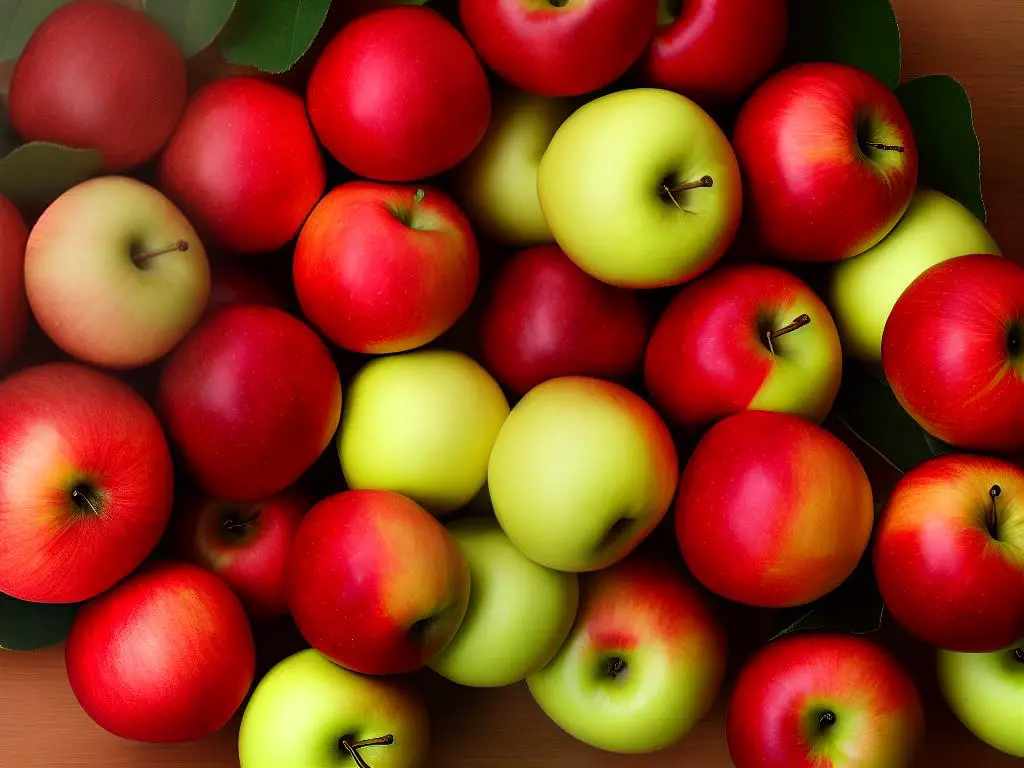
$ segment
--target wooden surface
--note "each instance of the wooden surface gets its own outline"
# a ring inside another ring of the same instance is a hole
[[[1019,144],[1024,131],[1024,5],[1020,0],[895,0],[903,31],[905,75],[947,72],[963,80],[973,99],[983,152],[983,174],[991,228],[1006,253],[1024,259],[1024,155]],[[573,742],[537,711],[523,685],[495,692],[458,691],[424,674],[425,687],[432,706],[435,745],[429,763],[432,768],[542,768],[656,768],[685,765],[700,768],[730,767],[722,726],[723,696],[710,716],[675,749],[645,758],[624,758],[600,753]],[[129,768],[229,768],[237,765],[235,750],[236,722],[208,742],[162,747],[133,744],[108,735],[92,723],[76,705],[65,678],[60,647],[32,654],[0,652],[0,764],[6,768]],[[1019,768],[1019,762],[977,743],[953,718],[937,698],[931,672],[933,652],[898,635],[890,639],[917,677],[928,704],[928,740],[918,764],[922,768]]]

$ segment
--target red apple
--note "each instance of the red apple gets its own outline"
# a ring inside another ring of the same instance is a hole
[[[314,67],[307,90],[307,104],[312,123],[322,143],[339,162],[358,175],[385,181],[410,181],[442,173],[465,159],[483,137],[489,120],[491,103],[488,80],[470,44],[441,14],[427,8],[405,6],[374,11],[348,24],[328,45]]]
[[[0,370],[8,363],[19,347],[26,332],[29,314],[24,281],[24,260],[28,231],[24,221],[15,206],[4,196],[0,194]]]
[[[503,384],[522,394],[544,381],[562,376],[579,375],[607,379],[621,379],[635,370],[641,361],[647,334],[647,316],[636,293],[600,282],[582,271],[555,245],[526,249],[508,261],[499,274],[482,321],[482,348],[489,368]]]
[[[712,591],[731,600],[761,607],[786,607],[809,603],[836,588],[854,571],[868,544],[874,516],[872,493],[867,476],[854,454],[833,435],[811,422],[789,414],[747,410],[718,422],[702,437],[683,472],[676,504],[676,533],[682,553],[693,575]]]
[[[888,234],[908,208],[917,183],[918,153],[910,123],[895,95],[886,85],[867,72],[841,64],[813,63],[796,65],[776,74],[758,89],[743,107],[735,126],[733,142],[747,188],[745,202],[762,243],[780,258],[800,261],[829,262],[852,257],[872,247]]]
[[[777,64],[783,53],[787,39],[788,17],[786,0],[685,0],[677,14],[673,14],[670,0],[661,0],[660,24],[642,60],[643,77],[653,86],[677,91],[705,105],[715,105],[740,99]]]
[[[117,587],[81,608],[66,642],[65,658],[71,689],[86,713],[104,729],[122,738],[155,743],[181,742],[204,738],[223,728],[241,705],[253,681],[255,665],[254,640],[243,608],[229,588],[216,576],[190,563],[151,563]]]
[[[200,232],[228,250],[241,253],[269,252],[283,246],[294,237],[325,189],[326,173],[321,152],[306,115],[301,97],[283,87],[257,78],[232,77],[207,85],[192,97],[159,163],[160,186],[180,205]]]
[[[836,327],[825,305],[807,284],[788,272],[770,266],[744,265],[725,268],[686,285],[674,298],[655,327],[646,351],[645,374],[647,387],[656,405],[673,421],[687,426],[702,426],[717,419],[744,410],[766,410],[788,412],[819,422],[825,418],[838,392],[842,367],[842,353]]]
[[[1024,451],[1024,268],[1010,261],[993,255],[970,255],[949,260],[927,270],[903,292],[886,322],[882,340],[882,360],[886,376],[899,402],[924,429],[944,441],[969,449],[1015,452]]]
[[[333,342],[352,351],[378,354],[404,351],[426,344],[444,333],[467,309],[476,290],[480,266],[477,244],[468,220],[455,203],[443,193],[430,187],[395,186],[357,181],[338,186],[317,205],[301,232],[295,251],[293,273],[297,295],[305,315]]]
[[[205,312],[209,315],[224,306],[234,304],[255,304],[285,309],[285,298],[275,285],[258,274],[237,264],[222,261],[210,263],[210,293]]]
[[[624,74],[639,57],[650,40],[657,20],[658,0],[485,0],[459,0],[459,14],[466,33],[483,60],[504,79],[522,89],[545,95],[570,96],[587,93],[607,85]]]
[[[741,673],[728,708],[726,726],[729,748],[735,768],[904,768],[910,765],[925,728],[920,698],[911,678],[886,651],[865,638],[835,634],[793,635],[771,643],[751,659]]]
[[[0,591],[23,600],[52,603],[79,602],[110,588],[132,571],[152,552],[166,527],[172,504],[172,465],[167,443],[156,417],[143,399],[124,383],[78,364],[60,363],[37,366],[14,374],[0,382]]]
[[[458,631],[467,610],[470,586],[468,565],[457,543],[437,520],[412,500],[391,491],[351,490],[327,498],[308,512],[295,537],[289,564],[288,593],[292,614],[302,635],[315,648],[342,666],[366,674],[397,674],[414,671],[434,659]]]
[[[169,357],[159,382],[158,409],[189,471],[205,491],[217,497],[233,500],[254,500],[275,494],[295,482],[308,469],[330,443],[339,423],[342,395],[338,371],[326,347],[309,327],[280,309],[253,305],[226,306],[203,321]]]
[[[161,27],[142,12],[108,0],[77,0],[54,11],[38,26],[17,61],[11,81],[9,103],[11,122],[18,133],[27,141],[46,141],[82,148],[94,148],[102,151],[106,171],[120,171],[140,165],[156,154],[169,138],[187,100],[186,65],[177,44]]]
[[[880,521],[873,551],[877,581],[888,610],[899,623],[916,636],[940,648],[963,652],[990,652],[1004,649],[1024,638],[1024,469],[1005,461],[979,456],[949,454],[923,463],[903,476],[890,496]]]

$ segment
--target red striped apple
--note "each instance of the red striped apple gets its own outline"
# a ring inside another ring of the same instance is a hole
[[[5,367],[19,347],[27,328],[29,314],[24,281],[24,259],[28,232],[25,223],[17,209],[9,199],[0,194],[0,369]]]

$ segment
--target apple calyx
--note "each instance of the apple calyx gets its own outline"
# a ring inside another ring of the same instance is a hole
[[[677,208],[682,208],[675,196],[675,193],[701,188],[709,188],[714,186],[714,179],[709,175],[704,175],[698,180],[672,186],[662,183],[662,194],[668,198]]]
[[[615,680],[628,674],[628,663],[620,657],[615,656],[608,659],[605,663],[605,672],[610,679]]]
[[[991,507],[986,520],[986,524],[988,531],[992,538],[998,541],[998,535],[999,529],[998,522],[998,517],[997,500],[1001,494],[1001,489],[999,485],[995,483],[990,489],[989,493],[991,500]]]
[[[136,266],[140,266],[154,257],[173,252],[185,252],[189,250],[189,243],[184,240],[180,240],[175,243],[168,246],[140,253],[133,253],[132,259]]]
[[[864,142],[864,146],[883,151],[891,151],[901,153],[905,153],[905,148],[900,145],[888,144],[877,142]]]
[[[820,733],[828,730],[837,723],[837,715],[831,710],[822,711],[819,716],[817,726]]]
[[[1017,322],[1010,326],[1007,335],[1007,349],[1011,358],[1017,358],[1024,355],[1024,324]]]
[[[562,8],[568,4],[568,0],[548,0],[550,5],[555,8]]]
[[[797,317],[789,324],[779,329],[765,332],[765,337],[766,345],[773,356],[775,352],[773,341],[809,324],[811,320],[808,314],[802,314]]]
[[[71,500],[79,510],[83,512],[87,510],[91,511],[94,515],[99,516],[99,511],[92,497],[95,493],[95,489],[87,484],[83,483],[77,485],[71,490],[70,495]]]
[[[351,742],[346,738],[342,738],[340,745],[352,758],[358,768],[371,768],[360,755],[359,750],[365,747],[374,746],[389,746],[394,744],[394,737],[391,733],[384,736]]]

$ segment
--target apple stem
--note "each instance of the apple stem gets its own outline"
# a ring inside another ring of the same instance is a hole
[[[246,520],[240,522],[235,520],[232,518],[227,518],[223,523],[224,530],[231,532],[250,527],[256,523],[261,518],[261,512],[257,511],[253,516]]]
[[[991,508],[986,522],[989,532],[994,539],[998,539],[998,512],[996,500],[1001,494],[1001,490],[1000,486],[996,484],[991,487],[989,493],[991,500]]]
[[[709,175],[705,175],[698,180],[670,187],[666,184],[662,185],[663,194],[666,194],[676,207],[682,209],[678,201],[675,196],[676,193],[699,188],[708,188],[713,187],[714,183],[713,178]]]
[[[342,740],[341,745],[349,754],[359,768],[371,768],[361,756],[357,750],[369,746],[386,746],[391,745],[395,742],[392,734],[385,735],[387,736],[366,739],[350,743],[346,740]]]
[[[902,146],[875,142],[866,142],[865,145],[872,148],[884,151],[892,151],[900,153],[904,153],[906,149]]]
[[[189,244],[183,240],[179,240],[174,244],[154,250],[133,255],[132,259],[137,266],[154,257],[173,252],[184,252],[189,250]]]
[[[811,323],[811,318],[806,314],[801,314],[790,323],[782,328],[772,331],[766,332],[766,341],[770,352],[775,355],[773,340],[788,334]]]
[[[87,494],[75,487],[71,492],[71,498],[76,502],[84,501],[84,502],[94,514],[98,515],[99,514],[93,502]]]

